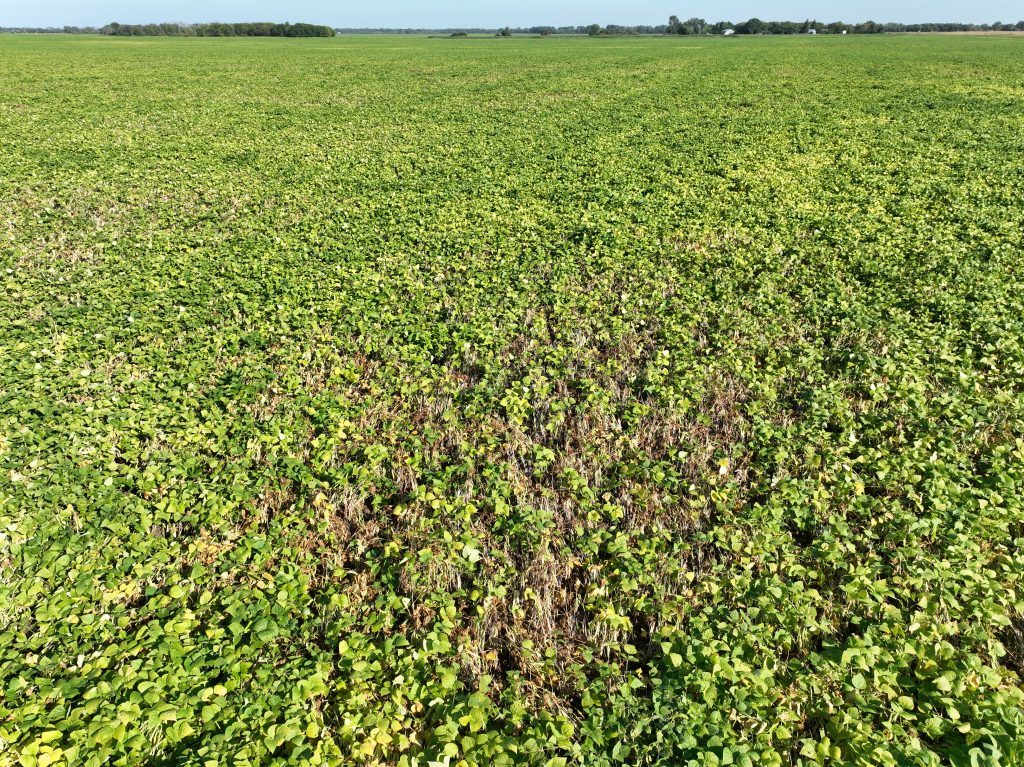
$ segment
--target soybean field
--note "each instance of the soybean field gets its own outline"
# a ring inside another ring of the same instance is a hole
[[[996,767],[1024,762],[1024,37],[1005,36],[828,36],[792,38],[488,38],[178,39],[0,35],[0,765],[52,765],[396,765],[403,767],[682,765],[895,765]]]

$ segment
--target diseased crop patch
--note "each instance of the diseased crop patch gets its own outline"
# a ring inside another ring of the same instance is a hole
[[[1012,764],[1024,757],[1020,584],[1024,538],[1024,205],[1024,61],[1013,38],[677,41],[339,39],[332,41],[107,41],[3,37],[0,179],[0,680],[0,756],[20,763],[715,764]]]

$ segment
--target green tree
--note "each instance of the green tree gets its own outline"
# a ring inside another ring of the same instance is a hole
[[[688,35],[700,35],[705,33],[707,26],[707,22],[702,18],[692,17],[683,24],[682,33]]]

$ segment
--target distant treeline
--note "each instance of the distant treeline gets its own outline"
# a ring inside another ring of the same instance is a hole
[[[35,33],[94,34],[120,36],[218,37],[333,37],[337,32],[329,26],[300,23],[295,24],[266,22],[181,24],[176,23],[126,24],[114,22],[101,27],[79,26],[49,27],[45,28],[21,27],[0,28],[0,32],[17,33]]]
[[[181,24],[176,23],[125,24],[114,22],[101,27],[73,26],[42,28],[0,28],[0,32],[33,33],[96,34],[118,36],[222,37],[334,37],[336,33],[333,27],[303,23],[297,24],[265,22]]]
[[[822,23],[815,20],[795,21],[762,21],[756,18],[736,24],[731,21],[708,22],[697,17],[682,21],[673,15],[667,25],[625,25],[537,26],[513,28],[446,28],[442,29],[410,28],[338,28],[339,34],[405,34],[412,35],[435,34],[499,34],[503,32],[521,35],[579,35],[602,36],[639,35],[719,35],[730,29],[736,34],[805,34],[810,32],[839,34],[846,33],[861,34],[922,32],[1024,31],[1024,20],[1014,23],[995,22],[991,24],[945,23],[900,24],[869,21],[853,24],[841,22]]]
[[[0,32],[91,34],[126,36],[222,37],[332,37],[336,34],[401,34],[414,35],[467,33],[471,34],[568,35],[609,36],[634,35],[720,35],[729,30],[736,34],[806,34],[812,32],[822,34],[856,34],[945,32],[1024,31],[1024,20],[1013,23],[972,24],[952,22],[911,24],[864,22],[853,24],[839,22],[823,23],[816,20],[794,21],[764,21],[754,18],[738,23],[728,21],[708,22],[697,17],[683,21],[672,15],[668,25],[627,25],[537,26],[513,28],[334,28],[322,25],[262,22],[182,24],[177,23],[129,24],[112,23],[102,27],[74,26],[39,28],[0,28]]]
[[[333,27],[303,23],[292,24],[288,23],[257,22],[239,23],[209,23],[185,25],[174,23],[144,24],[133,25],[114,22],[98,30],[100,34],[119,36],[244,37],[333,37],[336,33]]]
[[[692,18],[681,22],[678,17],[672,16],[665,31],[669,34],[688,35],[721,34],[730,29],[736,34],[792,34],[823,33],[841,34],[845,33],[862,34],[924,32],[1024,31],[1024,19],[1015,24],[998,22],[991,24],[942,23],[904,24],[868,21],[855,24],[840,22],[823,23],[816,20],[806,20],[802,22],[782,21],[764,21],[754,18],[735,24],[729,21],[711,23],[699,18]]]

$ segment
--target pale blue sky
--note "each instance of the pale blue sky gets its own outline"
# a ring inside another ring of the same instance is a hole
[[[725,20],[740,21],[755,16],[765,20],[814,18],[821,20],[899,22],[956,21],[970,22],[1017,21],[1024,16],[1022,0],[976,0],[966,3],[943,0],[896,2],[881,0],[847,0],[841,3],[818,0],[645,0],[529,0],[485,2],[466,0],[347,0],[13,0],[0,0],[0,26],[100,25],[115,20],[125,23],[168,21],[304,21],[342,27],[479,27],[584,24],[664,24],[671,13],[684,18],[697,15],[710,21]]]

